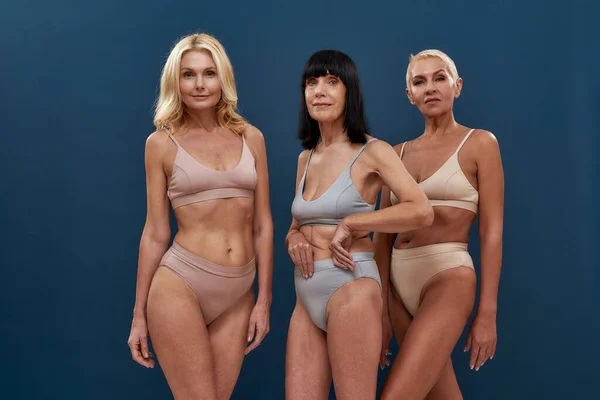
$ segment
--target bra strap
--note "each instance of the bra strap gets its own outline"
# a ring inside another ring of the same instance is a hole
[[[399,155],[400,159],[402,159],[404,151],[405,146],[407,142],[404,142],[402,145],[401,150]]]
[[[375,138],[371,138],[373,139],[368,140],[356,154],[352,160],[350,164],[350,166],[352,166],[356,160],[364,150],[367,146],[369,144],[374,141],[379,140]]]
[[[165,130],[168,136],[177,146],[177,147],[181,147],[180,143],[175,139],[170,130],[166,125],[163,125],[162,128],[163,129]]]
[[[475,129],[471,129],[465,136],[464,138],[459,145],[455,153],[458,153],[471,134],[474,130]]]

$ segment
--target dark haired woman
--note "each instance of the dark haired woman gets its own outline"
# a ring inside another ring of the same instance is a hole
[[[432,224],[433,214],[425,196],[403,166],[390,144],[369,137],[364,115],[362,93],[356,65],[347,55],[338,51],[326,50],[313,54],[303,68],[299,136],[305,149],[299,156],[295,198],[292,207],[293,220],[286,238],[286,245],[295,266],[295,282],[297,301],[289,326],[286,359],[286,399],[328,399],[332,377],[337,399],[375,399],[378,361],[381,342],[381,324],[382,294],[378,268],[373,258],[373,247],[369,232],[405,232]],[[390,187],[402,199],[397,205],[374,212],[377,196],[383,184]]]

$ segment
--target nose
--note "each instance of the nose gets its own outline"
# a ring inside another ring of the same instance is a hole
[[[197,79],[196,80],[196,87],[198,90],[202,90],[204,88],[204,84],[202,76],[198,75]]]
[[[315,90],[314,92],[316,97],[323,97],[325,94],[324,88],[324,84],[320,79],[315,86]]]
[[[437,92],[437,89],[433,81],[427,81],[426,86],[426,91],[425,93],[429,95]]]

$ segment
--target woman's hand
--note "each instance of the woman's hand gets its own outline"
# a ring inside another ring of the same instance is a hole
[[[368,236],[369,232],[361,231],[352,231],[343,219],[337,226],[336,230],[329,246],[330,251],[332,255],[334,265],[343,269],[353,271],[355,264],[349,250],[354,239]]]
[[[383,370],[386,366],[390,366],[390,362],[387,356],[392,354],[389,350],[389,344],[391,340],[393,334],[391,321],[386,309],[382,317],[382,344],[380,360],[380,368]]]
[[[497,339],[496,322],[496,318],[495,314],[477,314],[471,324],[468,334],[467,342],[464,351],[466,352],[471,350],[470,364],[470,368],[478,371],[481,366],[489,359],[493,359],[496,349]]]
[[[153,359],[152,361],[153,353],[148,350],[148,335],[147,322],[145,317],[134,317],[131,328],[130,335],[127,342],[130,349],[133,360],[148,368],[154,368],[155,361]]]
[[[314,272],[313,255],[313,246],[306,240],[305,235],[298,231],[297,231],[288,235],[288,252],[294,264],[300,271],[303,277],[306,278],[312,277]]]
[[[245,349],[245,355],[249,354],[253,350],[261,344],[264,338],[270,332],[270,304],[264,302],[258,301],[255,305],[251,313],[249,321],[248,335],[247,339],[248,343],[253,342]]]

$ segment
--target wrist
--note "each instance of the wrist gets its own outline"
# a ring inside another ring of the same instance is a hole
[[[481,305],[477,308],[476,315],[477,316],[491,317],[495,318],[497,314],[497,310],[496,306],[485,305]]]
[[[289,245],[289,239],[294,235],[299,233],[301,232],[297,229],[291,229],[286,236],[285,241],[286,241],[286,245]]]
[[[146,317],[146,310],[144,309],[134,308],[133,314],[133,318],[136,319],[145,319]]]
[[[349,216],[344,218],[340,221],[339,225],[342,225],[342,227],[351,232],[355,230],[356,230],[354,225],[353,223],[352,216]]]
[[[262,305],[266,306],[270,306],[272,302],[272,295],[270,294],[265,294],[259,293],[256,303]]]

